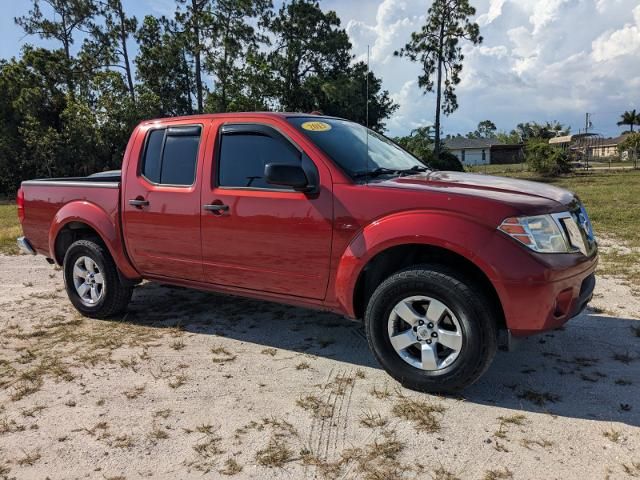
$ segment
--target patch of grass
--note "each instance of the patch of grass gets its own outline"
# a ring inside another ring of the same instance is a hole
[[[380,415],[380,413],[376,412],[368,411],[364,411],[360,416],[360,424],[368,428],[376,428],[386,426],[389,420]]]
[[[215,363],[221,363],[234,361],[238,356],[229,351],[223,346],[219,346],[211,348],[211,352],[213,355],[212,361]]]
[[[136,357],[132,356],[130,358],[126,359],[121,359],[119,362],[121,367],[126,369],[130,369],[135,372],[139,371],[138,370],[138,360]]]
[[[135,444],[133,438],[129,435],[123,434],[125,435],[120,435],[114,438],[113,444],[116,448],[120,448],[127,449],[132,448]]]
[[[344,374],[340,374],[335,377],[333,381],[331,381],[328,385],[331,389],[334,394],[339,395],[344,395],[348,388],[354,384],[354,377],[348,376]]]
[[[277,349],[275,348],[266,348],[261,351],[261,354],[272,356],[275,356],[277,353]]]
[[[484,473],[483,480],[508,480],[513,479],[513,473],[509,469],[505,467],[504,469],[488,470]]]
[[[360,369],[357,369],[355,373],[355,377],[359,379],[364,379],[366,378],[366,374],[364,370]]]
[[[310,411],[315,417],[320,418],[329,418],[332,414],[332,410],[330,405],[326,402],[318,397],[314,395],[308,395],[301,398],[296,401],[297,405],[305,410]]]
[[[136,386],[130,390],[123,392],[124,395],[127,399],[132,400],[138,398],[145,390],[145,386]]]
[[[224,475],[231,476],[235,475],[241,472],[243,468],[236,460],[232,458],[228,458],[225,462],[223,469],[219,470],[219,474],[220,473]]]
[[[355,464],[357,473],[356,478],[362,478],[366,480],[385,480],[405,477],[405,472],[411,468],[411,466],[402,464],[398,458],[404,449],[406,445],[397,439],[395,433],[387,431],[383,431],[381,437],[377,438],[371,443],[361,447],[347,449],[341,453],[341,465],[346,466],[350,464]]]
[[[161,409],[163,410],[158,410],[153,413],[153,417],[155,418],[159,418],[166,419],[170,416],[171,412],[171,409]]]
[[[270,467],[277,467],[281,468],[289,462],[293,460],[293,451],[288,446],[286,442],[282,439],[277,438],[274,436],[270,438],[268,443],[264,448],[257,451],[255,457],[259,465]]]
[[[36,414],[39,413],[47,408],[46,406],[42,405],[36,405],[32,407],[27,409],[23,409],[21,413],[23,417],[35,417]]]
[[[17,208],[15,204],[2,204],[0,207],[0,253],[14,255],[19,253],[16,243],[17,237],[21,235],[22,231],[17,215]]]
[[[619,362],[627,365],[631,363],[632,361],[636,359],[637,358],[631,355],[627,352],[624,353],[615,353],[612,355],[612,359]]]
[[[210,458],[224,453],[220,446],[222,439],[221,437],[213,435],[207,435],[207,437],[202,441],[196,444],[193,448],[199,456],[206,458]]]
[[[521,426],[525,425],[527,420],[525,415],[521,414],[516,414],[509,416],[501,416],[497,419],[503,424],[508,425],[512,425]]]
[[[535,440],[525,438],[520,440],[520,444],[527,449],[531,450],[533,446],[538,446],[546,449],[551,448],[554,444],[554,442],[545,439],[541,439]]]
[[[11,393],[10,398],[13,401],[18,401],[34,393],[38,392],[41,388],[43,384],[43,380],[39,378],[33,381],[29,380],[21,380],[17,382],[14,386],[14,391]]]
[[[378,399],[385,399],[390,398],[392,394],[389,390],[387,385],[384,386],[384,389],[379,388],[378,386],[374,385],[370,391],[369,393],[373,396]]]
[[[296,370],[305,370],[311,368],[309,363],[305,361],[303,361],[296,365]]]
[[[446,410],[444,406],[440,404],[432,403],[423,400],[413,399],[406,397],[401,397],[392,408],[392,413],[397,416],[413,422],[416,430],[431,433],[439,432],[441,428],[440,419]]]
[[[152,430],[149,434],[149,438],[153,439],[154,440],[161,440],[169,438],[169,434],[166,430],[156,426]]]
[[[23,425],[19,424],[14,420],[3,416],[0,420],[0,435],[24,431],[27,428]]]
[[[30,453],[24,452],[24,456],[17,460],[18,465],[23,466],[32,466],[40,460],[42,456],[39,450],[37,450]]]
[[[548,392],[540,392],[532,390],[526,390],[517,396],[522,399],[524,399],[539,406],[546,406],[547,402],[556,403],[562,398],[559,395]]]
[[[8,479],[9,477],[7,476],[11,473],[11,469],[5,462],[5,461],[0,459],[0,478],[4,479]]]
[[[173,350],[179,351],[185,348],[185,344],[183,339],[181,338],[177,338],[170,343],[170,348],[175,349]]]
[[[442,466],[441,465],[431,473],[431,478],[434,480],[459,480],[461,479],[446,469]]]
[[[187,375],[183,374],[179,374],[174,376],[169,380],[168,384],[170,388],[175,389],[179,388],[184,385],[185,385],[189,378]]]
[[[507,429],[509,425],[521,426],[525,425],[526,421],[526,417],[521,414],[516,414],[509,416],[503,416],[497,417],[500,423],[499,428],[494,434],[495,438],[507,439]]]
[[[622,468],[625,473],[629,476],[634,477],[640,477],[640,462],[632,462],[629,464],[622,464]]]
[[[621,386],[627,386],[632,385],[633,382],[630,380],[621,378],[614,381],[615,384]]]
[[[611,429],[603,432],[603,436],[609,440],[614,443],[619,443],[622,439],[623,437],[621,432],[612,428]]]

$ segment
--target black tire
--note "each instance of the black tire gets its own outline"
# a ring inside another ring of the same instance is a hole
[[[388,373],[406,387],[418,391],[434,393],[455,393],[474,383],[488,368],[495,354],[497,347],[497,329],[493,311],[485,295],[475,289],[471,281],[447,266],[434,264],[415,266],[394,274],[379,285],[369,300],[365,316],[365,326],[370,347],[378,361]],[[462,332],[462,346],[457,357],[451,364],[439,370],[424,370],[411,365],[401,358],[392,345],[389,337],[388,324],[393,308],[402,300],[415,295],[428,296],[445,304],[457,318]]]
[[[126,310],[132,295],[133,287],[129,285],[124,285],[120,279],[117,268],[108,250],[97,241],[89,240],[78,240],[69,247],[65,254],[63,265],[65,287],[69,298],[76,309],[82,314],[91,318],[106,318],[121,313]],[[95,262],[103,277],[102,294],[99,300],[93,305],[88,305],[84,303],[75,287],[73,279],[73,271],[76,260],[83,256],[88,257]]]

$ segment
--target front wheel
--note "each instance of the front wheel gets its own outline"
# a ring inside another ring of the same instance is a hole
[[[78,240],[69,247],[65,255],[63,266],[65,286],[69,299],[77,310],[84,315],[93,318],[105,318],[120,313],[125,310],[131,298],[132,292],[132,287],[123,284],[120,279],[116,265],[105,247],[94,241],[88,240]]]
[[[370,347],[379,362],[389,374],[408,388],[425,392],[453,393],[459,391],[476,381],[489,366],[497,348],[496,323],[489,305],[484,295],[475,289],[471,282],[448,267],[440,265],[424,265],[401,271],[391,276],[378,287],[370,298],[365,316],[365,326]]]

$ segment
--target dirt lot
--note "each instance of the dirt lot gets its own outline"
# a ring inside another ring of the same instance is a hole
[[[301,478],[571,479],[632,478],[640,474],[640,302],[623,284],[612,279],[600,279],[592,310],[569,323],[565,329],[523,341],[515,353],[499,353],[487,375],[457,399],[418,394],[401,388],[380,369],[369,352],[361,326],[331,314],[151,284],[137,287],[129,314],[115,321],[94,321],[78,316],[65,298],[61,274],[40,257],[0,256],[0,478],[223,478]]]

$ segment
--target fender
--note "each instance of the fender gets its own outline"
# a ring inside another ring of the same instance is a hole
[[[484,272],[501,296],[500,282],[496,282],[498,275],[494,267],[488,264],[478,255],[494,233],[493,229],[468,216],[450,211],[441,211],[420,210],[394,214],[378,219],[362,228],[344,251],[339,261],[336,275],[334,295],[337,301],[350,317],[355,317],[353,299],[356,283],[362,271],[369,261],[379,253],[391,247],[412,244],[420,244],[443,248],[460,255],[476,265]]]
[[[48,240],[50,256],[55,259],[55,243],[60,232],[69,222],[77,222],[85,224],[92,228],[100,237],[109,251],[120,272],[126,279],[133,280],[139,279],[140,275],[132,265],[123,249],[120,234],[120,229],[117,220],[117,210],[110,214],[96,204],[83,200],[77,200],[66,204],[58,211],[54,217],[50,228]]]

